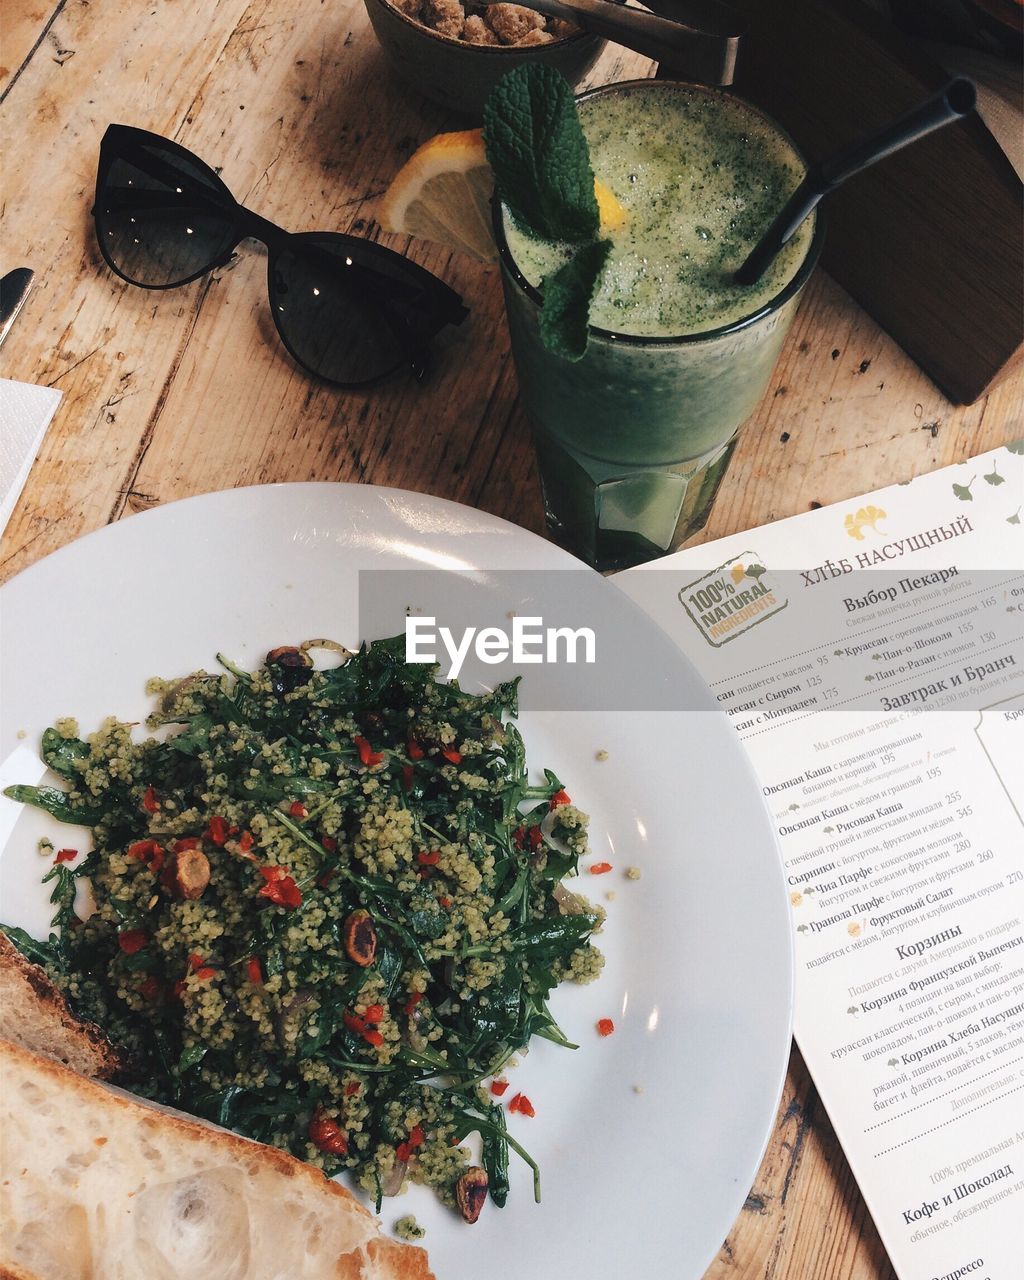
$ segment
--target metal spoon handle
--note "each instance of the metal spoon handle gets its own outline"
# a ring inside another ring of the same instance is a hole
[[[571,21],[591,32],[625,46],[691,78],[709,84],[727,85],[732,83],[741,31],[738,18],[730,22],[721,14],[729,12],[716,3],[708,5],[706,29],[649,12],[604,0],[525,0],[525,6],[549,16]],[[694,19],[701,17],[701,6],[694,5]]]

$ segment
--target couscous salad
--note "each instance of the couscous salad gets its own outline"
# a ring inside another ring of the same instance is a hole
[[[45,968],[76,1008],[131,1054],[135,1092],[177,1106],[299,1155],[329,1173],[347,1170],[378,1203],[410,1179],[429,1184],[468,1221],[475,1221],[487,1197],[500,1206],[507,1199],[509,1148],[538,1169],[504,1125],[502,1068],[536,1036],[569,1045],[546,1006],[550,991],[563,980],[587,981],[599,974],[603,959],[591,940],[604,914],[565,887],[586,847],[586,820],[553,773],[530,785],[512,682],[478,698],[436,680],[434,668],[404,662],[404,637],[372,643],[325,670],[311,658],[326,642],[277,649],[251,674],[222,658],[223,672],[150,683],[157,705],[147,724],[155,735],[139,743],[131,725],[110,719],[85,739],[70,719],[46,731],[41,752],[67,788],[13,787],[6,794],[92,830],[92,852],[54,849],[49,880],[57,910],[48,944],[8,928],[12,940]],[[74,905],[86,883],[95,907],[80,920]],[[463,1142],[472,1132],[481,1136],[478,1166]]]

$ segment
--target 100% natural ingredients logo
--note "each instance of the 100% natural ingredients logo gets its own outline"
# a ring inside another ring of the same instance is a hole
[[[748,551],[690,582],[679,591],[678,597],[683,607],[709,644],[719,647],[786,607],[789,601],[773,584],[761,559],[753,551]]]

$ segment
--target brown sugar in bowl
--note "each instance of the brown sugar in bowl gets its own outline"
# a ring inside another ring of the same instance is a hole
[[[363,0],[369,19],[379,42],[401,76],[431,100],[480,121],[485,100],[496,83],[510,70],[525,62],[543,63],[559,70],[573,88],[584,78],[603,50],[606,41],[582,31],[541,44],[521,46],[476,44],[443,35],[402,12],[387,0]]]

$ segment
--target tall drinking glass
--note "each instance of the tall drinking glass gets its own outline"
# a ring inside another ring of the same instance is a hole
[[[595,89],[577,99],[596,174],[626,206],[625,229],[610,231],[614,247],[591,307],[588,350],[578,363],[554,355],[540,340],[538,283],[567,257],[566,249],[529,239],[496,202],[495,225],[513,353],[521,396],[534,433],[549,531],[554,538],[601,571],[628,567],[672,551],[705,523],[743,425],[765,390],[803,289],[820,254],[821,224],[810,220],[756,287],[733,286],[731,276],[804,174],[806,164],[787,135],[760,111],[725,91],[665,81],[632,81]]]

